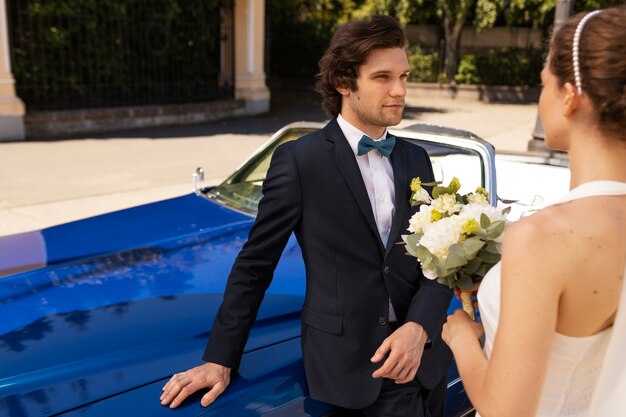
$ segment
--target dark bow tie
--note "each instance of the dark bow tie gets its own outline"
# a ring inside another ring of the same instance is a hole
[[[366,135],[363,135],[358,144],[358,156],[363,155],[367,153],[372,150],[377,150],[382,156],[389,157],[394,147],[396,140],[395,136],[388,136],[382,140],[376,141]]]

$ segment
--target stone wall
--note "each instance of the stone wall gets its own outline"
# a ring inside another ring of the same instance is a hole
[[[543,38],[541,29],[504,27],[497,27],[481,32],[477,32],[471,25],[464,28],[461,39],[461,54],[486,49],[508,47],[531,48],[538,48],[542,47]],[[432,49],[439,49],[444,36],[441,27],[434,25],[407,25],[407,36],[411,45],[420,45]]]

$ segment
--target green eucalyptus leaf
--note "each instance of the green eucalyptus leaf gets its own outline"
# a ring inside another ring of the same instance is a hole
[[[415,247],[407,244],[405,247],[406,250],[408,255],[418,258],[418,255]]]
[[[453,244],[450,248],[448,255],[445,262],[445,267],[448,269],[452,269],[460,267],[467,264],[467,260],[464,255],[462,246],[458,244]]]
[[[488,238],[491,239],[495,239],[500,236],[503,232],[505,227],[505,225],[504,221],[498,221],[491,223],[486,230]]]
[[[503,216],[507,216],[510,212],[511,211],[511,207],[509,206],[502,210],[502,212]]]
[[[433,189],[432,193],[433,199],[437,199],[440,195],[445,194],[453,194],[453,192],[450,188],[441,186],[435,186]]]
[[[473,286],[473,282],[472,278],[467,275],[463,274],[462,274],[460,278],[456,281],[456,287],[457,287],[464,290],[471,290]]]
[[[427,262],[429,262],[434,256],[425,246],[421,245],[417,245],[416,250],[418,257],[422,263]]]
[[[490,253],[493,254],[499,255],[500,253],[498,246],[495,242],[491,241],[487,242],[487,243],[485,247],[485,251]]]
[[[482,249],[485,244],[479,237],[471,237],[462,242],[461,244],[465,257],[469,260],[473,260],[481,248]]]
[[[483,278],[487,272],[488,270],[487,264],[483,263],[481,265],[473,275],[475,277]]]
[[[487,263],[494,264],[500,261],[501,257],[500,253],[496,254],[495,254],[485,251],[480,252],[479,257],[480,259]]]
[[[468,264],[464,266],[463,271],[468,274],[472,275],[476,272],[483,262],[481,258],[475,257],[475,258],[468,262]]]
[[[417,248],[418,244],[419,245],[420,238],[424,235],[420,233],[421,234],[416,234],[402,235],[402,238],[404,242],[412,246]]]
[[[491,220],[489,218],[486,214],[482,213],[481,215],[480,222],[480,227],[486,230],[489,226],[491,224]]]

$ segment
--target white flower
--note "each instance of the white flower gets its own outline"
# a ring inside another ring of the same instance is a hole
[[[443,214],[452,215],[460,211],[463,205],[457,202],[455,195],[449,194],[442,194],[437,198],[433,200],[431,204],[432,208],[438,211]]]
[[[480,219],[482,214],[487,215],[492,222],[506,219],[501,210],[502,209],[494,207],[487,203],[470,203],[464,206],[463,206],[459,214],[462,217],[466,219],[475,219],[480,225]]]
[[[429,270],[422,268],[422,272],[423,274],[427,279],[434,280],[438,278],[436,271],[437,270]]]
[[[447,257],[450,248],[453,244],[458,243],[463,232],[463,225],[466,221],[459,216],[452,216],[440,220],[436,222],[427,224],[423,226],[423,230],[424,234],[419,243],[425,247],[443,263]]]
[[[423,204],[420,208],[419,212],[414,214],[409,221],[409,226],[407,230],[413,233],[422,233],[424,225],[431,223],[431,217],[432,207]]]
[[[474,203],[483,204],[488,203],[488,199],[487,198],[484,194],[478,193],[472,193],[467,195],[468,202],[470,203]]]
[[[506,221],[501,208],[494,207],[487,203],[471,203],[464,206],[459,214],[459,216],[467,220],[470,219],[474,219],[480,226],[480,220],[482,213],[488,216],[491,222],[499,221],[501,220]],[[503,242],[504,232],[499,237],[494,240],[495,242],[499,243]],[[481,231],[484,231],[481,226]]]
[[[424,188],[421,188],[413,194],[413,200],[418,203],[429,203],[433,200],[432,199],[428,193]]]

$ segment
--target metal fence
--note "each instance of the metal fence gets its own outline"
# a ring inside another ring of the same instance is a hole
[[[17,94],[26,103],[28,111],[196,102],[233,97],[233,0],[8,0],[8,13],[11,41],[11,51]]]

